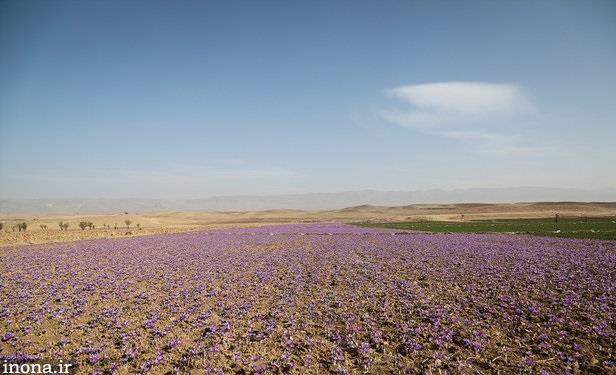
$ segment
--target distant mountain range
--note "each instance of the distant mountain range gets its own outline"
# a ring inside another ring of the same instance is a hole
[[[92,213],[177,211],[255,211],[275,209],[321,210],[342,208],[367,204],[385,206],[395,206],[428,203],[494,203],[571,201],[588,202],[616,202],[616,188],[598,189],[551,188],[539,187],[518,187],[516,188],[481,188],[446,190],[390,191],[363,190],[332,193],[316,193],[258,196],[222,196],[199,199],[186,199],[182,200],[129,198],[124,199],[100,198],[48,199],[0,199],[0,213],[65,214]]]

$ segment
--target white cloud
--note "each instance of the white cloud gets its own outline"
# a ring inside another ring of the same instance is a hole
[[[472,146],[479,152],[502,155],[518,155],[535,153],[545,148],[525,145],[523,137],[515,133],[508,133],[500,124],[511,124],[511,120],[533,113],[533,106],[529,96],[522,87],[512,84],[477,82],[439,82],[426,84],[402,86],[388,90],[388,94],[408,104],[411,108],[383,110],[379,115],[388,122],[420,131],[427,134],[458,140]]]
[[[532,108],[531,103],[527,95],[522,88],[513,84],[501,84],[477,82],[442,82],[425,84],[404,86],[389,90],[389,94],[413,106],[413,112],[409,113],[420,117],[419,121],[428,116],[432,122],[435,118],[451,118],[461,116],[477,117],[498,116],[509,116],[527,112]]]

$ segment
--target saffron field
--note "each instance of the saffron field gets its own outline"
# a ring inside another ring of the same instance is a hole
[[[0,248],[0,357],[6,361],[71,360],[78,364],[77,373],[92,374],[162,373],[197,374],[336,373],[340,374],[383,373],[491,373],[616,374],[616,242],[497,234],[428,234],[336,224],[299,224],[245,229],[221,230]]]

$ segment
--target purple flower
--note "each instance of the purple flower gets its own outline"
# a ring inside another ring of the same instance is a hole
[[[180,344],[181,344],[181,340],[177,338],[171,340],[166,344],[165,349],[168,350],[174,349],[176,347]]]
[[[89,363],[93,365],[94,364],[98,363],[100,359],[100,355],[98,354],[90,354],[89,359]]]
[[[10,332],[5,332],[2,337],[2,341],[4,341],[4,342],[16,340],[16,336],[14,333]]]

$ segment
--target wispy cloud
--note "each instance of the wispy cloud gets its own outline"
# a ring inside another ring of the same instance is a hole
[[[431,122],[438,120],[456,120],[461,116],[479,118],[497,116],[509,116],[527,112],[532,108],[531,102],[527,95],[522,88],[514,84],[501,84],[477,82],[442,82],[436,83],[403,86],[389,90],[389,94],[413,106],[412,112],[407,113],[409,122],[427,120]]]
[[[444,131],[434,133],[434,134],[463,142],[474,146],[477,151],[481,153],[496,155],[511,155],[516,156],[533,155],[555,151],[557,146],[555,142],[547,145],[538,145],[526,143],[522,136],[518,134],[504,134],[476,131]]]
[[[454,139],[471,144],[480,152],[504,155],[536,152],[540,148],[523,145],[524,138],[516,133],[507,133],[507,129],[498,128],[498,124],[519,116],[533,113],[534,109],[530,97],[521,86],[514,84],[475,82],[439,82],[426,84],[402,86],[386,91],[389,95],[407,104],[411,108],[382,110],[379,115],[390,123],[424,132],[432,135]]]

